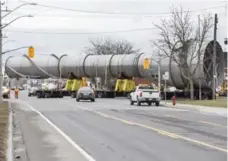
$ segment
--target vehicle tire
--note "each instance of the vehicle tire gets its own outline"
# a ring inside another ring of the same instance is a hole
[[[130,96],[130,105],[134,105],[134,102],[132,100]]]
[[[29,92],[28,97],[31,97],[31,93],[30,94]]]
[[[74,92],[71,93],[71,98],[76,98],[76,93]]]
[[[45,93],[44,96],[44,98],[50,98],[50,94],[49,93]]]
[[[103,92],[98,92],[97,95],[98,98],[103,98],[104,96]]]
[[[37,94],[37,98],[41,98],[41,93],[39,91]]]
[[[151,106],[152,102],[148,102],[148,106]]]
[[[160,102],[156,102],[156,106],[159,106],[160,104]]]
[[[81,99],[76,99],[77,102],[81,101],[79,100]]]
[[[137,106],[141,106],[141,103],[138,99],[137,102]]]
[[[91,99],[91,102],[95,102],[95,99]]]
[[[131,99],[130,93],[127,93],[126,96],[128,99]]]

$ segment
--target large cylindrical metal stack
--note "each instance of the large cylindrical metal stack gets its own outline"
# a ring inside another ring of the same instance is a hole
[[[71,72],[73,74],[77,77],[106,77],[104,76],[111,77],[118,77],[122,76],[127,78],[136,77],[145,77],[150,75],[150,71],[148,70],[144,70],[142,65],[145,57],[149,58],[152,56],[150,55],[142,54],[138,55],[134,54],[129,54],[131,55],[91,55],[69,56],[64,56],[60,59],[59,66],[61,73],[61,77],[64,78],[68,77]]]
[[[8,58],[5,63],[5,71],[7,75],[11,78],[30,77],[39,78],[43,78],[43,79],[51,77],[59,77],[58,63],[59,59],[56,55],[52,54],[50,55],[38,55],[32,59],[27,56],[28,55],[18,56],[13,56]]]
[[[158,75],[158,65],[157,61],[154,61],[151,54],[140,54],[118,55],[90,55],[83,54],[79,55],[73,56],[64,55],[58,58],[54,55],[38,55],[34,58],[30,59],[26,56],[9,57],[5,64],[5,70],[7,75],[12,78],[16,78],[26,76],[33,77],[38,76],[43,79],[51,77],[56,77],[67,78],[73,74],[77,78],[86,77],[117,78],[121,77],[124,78],[140,77],[143,78],[151,79],[153,75]],[[213,41],[206,46],[204,55],[201,58],[201,62],[198,67],[195,73],[194,78],[194,82],[196,88],[200,83],[202,88],[210,88],[213,75],[211,66],[212,66]],[[170,79],[167,81],[168,85],[174,86],[177,88],[182,89],[186,87],[185,79],[182,78],[178,64],[168,58],[162,60],[160,67],[161,71],[161,75],[166,72],[170,72]],[[217,73],[216,80],[217,84],[223,83],[224,75],[223,73],[225,64],[224,54],[220,45],[217,43],[216,59]],[[143,65],[145,58],[152,58],[151,63],[151,70],[144,70]],[[197,61],[194,60],[190,70],[194,70]]]
[[[199,83],[202,88],[211,88],[212,86],[213,70],[212,58],[213,52],[213,41],[210,41],[204,50],[204,55],[203,53],[200,59],[200,62],[193,77],[195,79],[193,79],[195,87],[199,87]],[[165,73],[165,72],[169,72],[170,78],[171,79],[167,80],[167,84],[175,87],[179,89],[183,89],[186,87],[186,83],[185,83],[183,78],[181,75],[180,67],[178,65],[175,61],[170,61],[170,57],[165,59],[161,60],[161,75]],[[227,61],[221,47],[219,43],[217,41],[216,48],[216,78],[216,84],[218,85],[222,83],[224,79],[224,75],[225,61]],[[192,72],[196,67],[198,61],[198,57],[195,57],[192,62],[191,68]],[[158,64],[157,61],[152,60],[151,65],[152,65],[151,69],[156,69]],[[156,70],[152,70],[152,75],[157,75],[157,71]]]

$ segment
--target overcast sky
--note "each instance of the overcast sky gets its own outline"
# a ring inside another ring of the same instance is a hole
[[[102,14],[86,13],[56,9],[39,6],[26,6],[16,11],[2,21],[6,23],[16,17],[29,14],[34,15],[34,18],[24,18],[16,21],[3,30],[3,35],[7,37],[3,39],[3,49],[4,50],[25,46],[33,45],[37,53],[46,54],[54,53],[58,55],[65,54],[73,55],[82,53],[89,44],[88,40],[106,37],[120,40],[122,39],[130,41],[136,48],[140,48],[143,52],[152,53],[151,43],[148,41],[157,39],[157,29],[106,34],[89,34],[87,33],[102,32],[108,32],[126,30],[149,28],[154,28],[154,24],[159,24],[161,18],[168,18],[170,14],[158,14],[170,12],[170,8],[173,4],[175,6],[182,5],[185,10],[191,10],[192,20],[197,20],[197,14],[201,15],[209,12],[213,14],[217,13],[219,18],[218,29],[218,40],[222,45],[227,33],[227,25],[226,2],[217,0],[209,1],[202,0],[192,1],[175,1],[149,0],[145,1],[139,0],[130,1],[124,0],[105,0],[101,1],[96,0],[34,0],[29,2],[35,2],[39,4],[54,6],[76,10],[84,10],[114,13],[129,13],[127,14]],[[11,0],[5,0],[6,4],[2,9],[6,8],[11,9],[21,4],[21,1]],[[4,59],[10,55],[27,53],[27,50],[19,50],[21,51],[11,53],[4,57]],[[213,33],[211,33],[209,38],[213,39]],[[4,41],[15,40],[7,43],[4,44]],[[69,33],[67,34],[55,34],[57,33]],[[43,34],[38,33],[43,31]],[[225,49],[224,44],[222,49]]]

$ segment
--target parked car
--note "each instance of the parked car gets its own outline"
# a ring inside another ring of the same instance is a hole
[[[137,86],[135,90],[136,91],[133,91],[130,95],[130,104],[132,105],[136,102],[139,107],[141,104],[142,103],[146,103],[150,106],[153,102],[154,104],[155,102],[156,106],[159,106],[160,102],[160,95],[159,91],[155,89],[151,86]]]
[[[10,96],[9,97],[10,92],[9,94],[9,89],[6,87],[2,87],[2,91],[3,97],[4,99],[8,99]]]
[[[90,87],[83,87],[79,89],[77,93],[76,100],[76,101],[85,100],[91,100],[93,103],[95,100],[95,94],[92,88]]]

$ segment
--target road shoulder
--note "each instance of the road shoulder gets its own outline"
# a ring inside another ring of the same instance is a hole
[[[166,107],[178,108],[185,109],[192,109],[197,110],[202,113],[208,114],[212,114],[219,115],[225,117],[227,117],[227,108],[217,107],[213,107],[201,106],[186,104],[181,104],[177,103],[176,105],[172,105],[172,103],[168,103],[162,102],[162,105]]]
[[[11,104],[14,111],[13,122],[14,126],[13,130],[14,152],[14,158],[17,158],[18,161],[39,161],[43,160],[54,161],[73,161],[78,160],[82,161],[86,160],[77,150],[73,148],[71,144],[70,144],[52,127],[35,112],[30,110],[27,106],[15,102]]]

